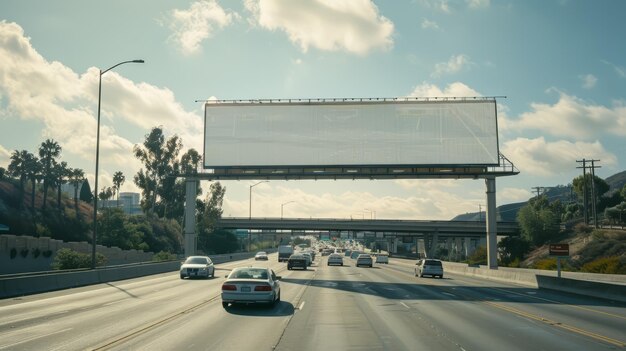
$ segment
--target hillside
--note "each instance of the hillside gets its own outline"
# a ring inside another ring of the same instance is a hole
[[[566,185],[559,185],[545,188],[544,193],[551,201],[560,200],[563,205],[577,200],[577,196],[572,189],[571,184]],[[503,205],[497,207],[498,217],[498,221],[516,221],[518,211],[524,206],[526,205],[527,201]],[[622,171],[604,179],[610,187],[607,194],[611,194],[612,192],[621,190],[626,184],[626,171]],[[459,215],[450,220],[455,221],[479,221],[479,219],[485,220],[485,216],[484,211],[481,215],[477,212],[471,212]]]
[[[42,214],[43,195],[39,186],[35,194],[34,203],[35,209],[34,214],[31,209],[31,189],[30,184],[26,184],[24,196],[20,207],[20,196],[19,185],[14,185],[13,181],[0,181],[0,223],[10,227],[8,234],[21,235],[46,236],[66,241],[87,240],[86,236],[92,223],[93,207],[82,201],[78,201],[78,212],[76,211],[74,200],[67,195],[62,193],[61,200],[61,207],[57,207],[57,189],[49,190],[46,207],[46,212]]]

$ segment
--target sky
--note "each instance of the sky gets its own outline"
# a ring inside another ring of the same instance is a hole
[[[65,0],[49,1],[1,0],[0,5],[0,167],[7,167],[14,150],[26,150],[36,154],[40,144],[50,137],[62,147],[61,159],[71,167],[83,169],[92,187],[94,176],[99,72],[125,60],[144,59],[144,64],[124,64],[102,75],[102,92],[99,187],[112,185],[112,175],[119,170],[127,177],[121,191],[139,191],[132,179],[142,166],[131,152],[155,126],[161,126],[167,136],[179,135],[185,148],[203,149],[204,106],[196,100],[221,99],[440,97],[498,96],[499,151],[515,164],[521,174],[497,179],[497,205],[525,201],[533,195],[533,188],[566,185],[582,173],[575,160],[598,159],[596,174],[602,178],[626,170],[626,21],[626,2],[619,0],[373,0],[217,0],[195,1],[148,0],[121,1]],[[225,181],[224,216],[248,217],[252,193],[252,216],[313,218],[398,219],[441,220],[485,208],[485,183],[480,180],[364,180],[272,181],[255,185],[259,181]]]

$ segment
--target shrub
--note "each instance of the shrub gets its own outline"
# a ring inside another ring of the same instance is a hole
[[[584,264],[581,270],[584,272],[594,273],[615,274],[626,274],[626,258],[620,259],[620,257],[614,256],[608,257],[599,258],[595,260],[588,263]]]
[[[160,251],[153,256],[153,261],[161,262],[162,261],[169,261],[176,260],[177,258],[177,256],[171,253],[163,251]]]
[[[471,254],[468,258],[468,264],[473,265],[486,265],[487,263],[487,250],[486,248],[481,246],[476,249],[473,254]]]
[[[29,252],[29,249],[25,248],[24,248],[20,251],[20,255],[24,258],[26,258]]]
[[[575,225],[574,228],[575,233],[579,234],[582,233],[588,234],[592,232],[593,228],[583,222],[582,222]]]
[[[44,256],[42,257],[49,258],[52,254],[52,250],[47,249],[49,250],[44,250],[42,254]]]
[[[40,255],[41,252],[39,248],[35,248],[32,252],[33,257],[36,258]]]
[[[91,255],[87,254],[80,253],[73,250],[67,248],[63,248],[57,252],[57,254],[54,259],[52,266],[53,269],[58,270],[72,269],[87,268],[91,268]],[[96,266],[102,266],[105,264],[106,260],[105,256],[97,252],[96,257]]]
[[[556,258],[546,258],[538,260],[537,260],[534,265],[535,270],[536,269],[545,270],[556,270],[557,267]]]
[[[13,247],[10,251],[10,258],[13,259],[17,256],[17,250],[14,248]]]

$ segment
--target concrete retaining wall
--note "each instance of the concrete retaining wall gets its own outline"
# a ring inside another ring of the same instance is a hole
[[[8,274],[43,271],[47,271],[51,269],[51,265],[58,250],[64,248],[68,248],[80,253],[91,254],[92,250],[91,244],[87,242],[65,242],[47,237],[18,236],[8,234],[4,234],[0,236],[0,274]],[[117,247],[107,247],[100,245],[96,245],[96,251],[104,255],[107,259],[107,265],[118,265],[151,261],[153,257],[154,253],[135,250],[123,250]],[[16,255],[11,259],[11,250],[15,250]],[[47,251],[51,253],[47,258],[43,253]],[[27,252],[24,257],[21,252]]]
[[[0,298],[5,298],[39,293],[121,280],[156,274],[178,271],[182,262],[178,261],[152,262],[99,268],[95,270],[77,270],[57,272],[43,272],[35,274],[15,275],[0,277]],[[217,264],[232,261],[247,259],[253,257],[255,253],[246,252],[211,256],[212,261]],[[276,250],[267,250],[268,254]]]
[[[489,269],[485,267],[473,267],[462,263],[444,262],[444,271],[448,272],[498,281],[513,283],[534,288],[541,288],[561,291],[588,296],[619,301],[626,302],[626,285],[623,284],[626,278],[624,275],[613,275],[570,272],[561,272],[568,273],[566,278],[564,273],[561,278],[556,277],[557,272],[551,271],[509,268]],[[600,282],[603,278],[606,282]]]

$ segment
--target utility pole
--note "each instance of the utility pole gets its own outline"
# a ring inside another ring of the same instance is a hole
[[[587,167],[586,164],[587,160],[585,159],[581,159],[583,160],[576,160],[577,163],[582,163],[582,167],[577,167],[578,169],[582,168],[583,170],[583,206],[584,218],[584,222],[587,226],[589,224],[588,207],[588,202],[587,181],[586,171]]]
[[[597,196],[595,186],[595,168],[601,168],[601,166],[595,166],[594,162],[598,162],[601,160],[590,160],[591,164],[591,183],[592,205],[592,209],[594,221],[594,226],[596,229],[599,228],[596,197]]]
[[[545,187],[532,187],[531,189],[537,193],[536,197],[538,198],[541,194],[541,192],[545,192]]]
[[[595,168],[601,168],[601,166],[596,166],[594,162],[600,162],[600,160],[589,160],[584,159],[575,161],[579,163],[582,163],[582,167],[576,167],[583,169],[584,201],[584,212],[585,224],[589,225],[589,199],[587,185],[587,169],[589,169],[589,177],[591,180],[590,188],[591,194],[591,208],[593,217],[594,227],[597,228],[599,227],[598,221],[597,206],[595,183]],[[592,163],[589,167],[588,163]]]

